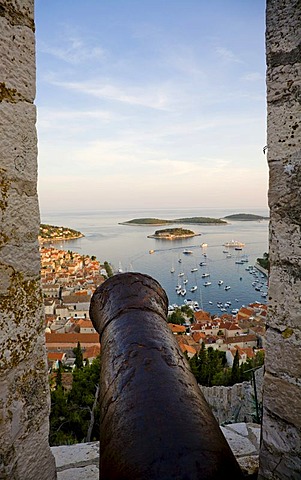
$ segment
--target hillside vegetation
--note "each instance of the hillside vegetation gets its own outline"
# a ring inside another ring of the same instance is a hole
[[[270,217],[266,217],[258,215],[253,214],[239,213],[240,214],[235,214],[229,215],[223,218],[230,220],[236,221],[234,220],[241,221],[253,221],[266,220]]]
[[[130,224],[137,225],[162,225],[179,223],[184,224],[182,223],[191,224],[224,224],[228,223],[224,220],[215,218],[207,217],[192,217],[188,218],[180,218],[169,220],[165,219],[149,218],[142,218],[134,219],[121,223],[124,225],[132,225]]]

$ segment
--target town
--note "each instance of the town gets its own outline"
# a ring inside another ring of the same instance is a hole
[[[106,261],[103,266],[95,257],[41,245],[41,278],[45,309],[45,333],[49,372],[55,371],[60,365],[73,368],[75,361],[74,350],[79,344],[82,350],[84,360],[90,363],[100,354],[99,336],[95,330],[89,317],[90,300],[97,286],[104,282],[106,278],[112,274]],[[260,349],[264,351],[265,345],[265,329],[267,310],[267,305],[255,302],[247,306],[241,307],[236,314],[224,313],[219,316],[214,315],[199,309],[195,309],[188,305],[179,306],[177,311],[168,311],[168,324],[177,341],[182,352],[190,359],[199,353],[202,346],[225,352],[228,366],[232,366],[236,354],[238,354],[240,364],[252,359]]]

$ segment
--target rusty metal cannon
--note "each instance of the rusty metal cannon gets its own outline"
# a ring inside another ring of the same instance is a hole
[[[189,366],[167,324],[167,296],[159,283],[149,276],[137,273],[122,273],[112,277],[97,288],[91,300],[90,315],[95,328],[99,332],[102,350],[102,363],[100,385],[100,479],[105,480],[160,480],[241,479],[242,475],[240,468],[196,382]]]

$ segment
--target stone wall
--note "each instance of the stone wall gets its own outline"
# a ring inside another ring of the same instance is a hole
[[[40,284],[40,258],[37,238],[40,220],[37,193],[37,164],[36,109],[33,103],[35,96],[35,46],[34,23],[34,0],[0,0],[0,7],[0,210],[1,221],[0,240],[0,478],[12,480],[51,480],[56,478],[55,463],[48,444],[48,428],[49,398],[43,330],[43,305]]]
[[[205,387],[200,385],[200,387],[216,419],[220,425],[224,424],[244,422],[244,423],[257,421],[257,413],[255,399],[255,392],[253,382],[242,382],[229,387],[223,386]],[[261,416],[262,400],[263,367],[255,371],[256,392],[258,404],[258,409],[259,417]]]
[[[300,234],[301,224],[301,204],[300,199],[301,185],[301,0],[267,0],[266,52],[267,60],[267,95],[268,121],[267,132],[268,158],[270,175],[269,186],[270,226],[270,259],[271,265],[269,289],[269,308],[267,338],[266,372],[264,382],[263,438],[260,455],[260,479],[301,479],[301,384],[300,380],[301,366],[301,242]]]

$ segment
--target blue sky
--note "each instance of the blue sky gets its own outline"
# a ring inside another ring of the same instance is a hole
[[[91,0],[50,0],[36,0],[37,81],[39,189],[41,211],[71,211],[87,209],[213,207],[238,208],[267,207],[268,168],[262,150],[266,142],[265,59],[264,31],[265,27],[265,2],[260,0]]]

